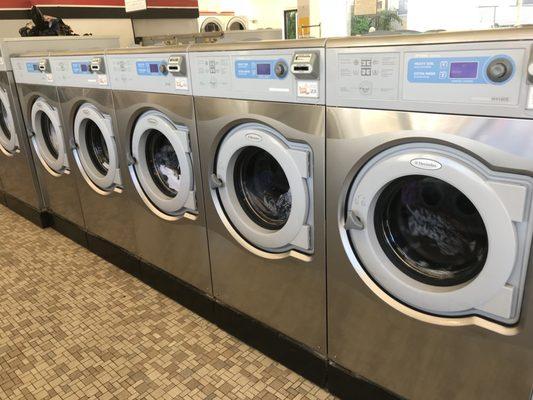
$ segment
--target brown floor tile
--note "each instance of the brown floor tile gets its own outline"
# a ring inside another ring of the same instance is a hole
[[[147,399],[334,399],[331,395],[241,342],[122,271],[52,230],[42,230],[0,205],[0,343],[0,398],[19,399]]]

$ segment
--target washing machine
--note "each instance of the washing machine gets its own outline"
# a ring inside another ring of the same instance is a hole
[[[247,30],[249,25],[247,17],[229,15],[215,14],[214,16],[202,15],[198,18],[199,30],[201,32],[211,32],[234,31],[238,31]]]
[[[130,199],[124,194],[123,177],[127,173],[127,165],[119,162],[119,145],[116,133],[117,129],[108,70],[103,48],[102,50],[61,52],[51,53],[49,60],[57,88],[62,128],[68,150],[74,162],[70,167],[71,175],[76,178],[83,216],[87,232],[110,242],[131,253],[135,253],[135,239],[133,219],[131,218]]]
[[[331,362],[390,390],[403,397],[413,399],[530,399],[533,382],[533,281],[531,266],[533,166],[533,90],[532,29],[503,29],[488,31],[329,40],[327,46],[327,213],[328,352]]]
[[[66,50],[75,46],[94,47],[119,43],[117,37],[108,37],[83,38],[75,37],[39,37],[37,38],[5,38],[0,40],[0,82],[0,101],[2,105],[3,120],[0,136],[1,141],[0,172],[9,207],[42,226],[46,223],[43,212],[45,207],[40,184],[38,179],[21,109],[10,59],[12,55],[36,51],[45,51],[53,49]]]
[[[25,125],[29,136],[36,167],[47,209],[53,215],[53,226],[80,243],[85,244],[85,225],[75,178],[72,171],[75,162],[69,149],[69,144],[62,124],[59,103],[54,75],[50,65],[49,52],[28,53],[11,58],[13,70]],[[87,39],[83,40],[72,40],[69,44],[70,49],[83,48],[93,48],[108,45],[112,46],[117,44],[117,38],[106,38],[93,41]]]
[[[118,134],[122,149],[122,164],[128,166],[127,171],[122,177],[128,196],[133,200],[131,217],[134,222],[137,241],[137,253],[141,260],[170,274],[206,293],[211,293],[211,281],[203,199],[194,111],[187,57],[187,47],[163,47],[117,50],[107,51],[107,61],[118,125]]]
[[[230,44],[192,45],[189,49],[196,117],[203,175],[214,296],[218,301],[263,323],[304,345],[317,354],[325,353],[325,286],[324,169],[325,165],[324,40],[282,41]]]
[[[35,170],[27,136],[26,136],[10,59],[12,51],[27,50],[32,47],[37,48],[36,44],[25,41],[10,42],[3,38],[0,42],[0,149],[0,177],[2,181],[2,188],[6,196],[6,204],[11,208],[21,213],[40,225],[44,225],[43,215],[44,205],[39,184]]]

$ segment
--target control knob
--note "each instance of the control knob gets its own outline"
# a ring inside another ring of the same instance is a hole
[[[275,65],[274,70],[275,74],[278,78],[282,78],[285,77],[288,71],[288,67],[286,63],[283,61],[278,61]]]
[[[487,77],[493,82],[500,83],[506,81],[512,74],[513,70],[513,66],[509,60],[505,58],[497,58],[490,62],[487,68]]]

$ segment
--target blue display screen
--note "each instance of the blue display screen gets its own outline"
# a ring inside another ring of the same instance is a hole
[[[91,73],[89,65],[90,64],[84,61],[82,62],[75,62],[71,63],[72,68],[72,72],[75,74],[89,74]]]
[[[457,79],[475,79],[477,76],[478,62],[450,62],[450,70],[449,77]]]
[[[271,73],[271,64],[257,64],[256,71],[257,69],[257,75],[270,75]]]
[[[39,70],[39,64],[37,63],[28,63],[26,64],[27,68],[27,71],[30,72],[38,72]]]

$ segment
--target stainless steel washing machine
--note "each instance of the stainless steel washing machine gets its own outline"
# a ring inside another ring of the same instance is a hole
[[[8,204],[12,209],[16,210],[29,217],[39,217],[44,209],[44,203],[33,160],[31,149],[25,127],[12,69],[10,58],[13,54],[18,54],[33,51],[46,51],[52,49],[69,49],[78,43],[96,45],[100,42],[109,44],[112,39],[108,37],[94,39],[67,37],[40,37],[36,38],[4,38],[0,40],[0,99],[2,114],[2,125],[0,131],[0,150],[4,153],[0,157],[0,174],[7,197]],[[31,218],[35,221],[39,220]]]
[[[134,225],[131,213],[130,199],[124,194],[123,177],[128,173],[126,164],[120,164],[118,136],[108,69],[103,50],[51,53],[49,59],[57,88],[61,114],[61,123],[66,142],[75,163],[71,168],[71,172],[77,181],[83,215],[87,231],[112,243],[131,253],[135,253],[135,240]]]
[[[402,396],[411,399],[530,399],[533,382],[533,278],[529,269],[532,232],[533,158],[533,70],[531,29],[503,30],[330,40],[327,46],[327,158],[328,350],[331,361]]]
[[[36,167],[40,178],[47,207],[52,213],[73,223],[80,227],[85,226],[75,178],[70,170],[74,166],[61,120],[59,104],[56,87],[47,52],[43,53],[12,58],[13,69],[18,90],[25,122],[33,149]]]
[[[6,201],[9,206],[16,209],[23,207],[36,215],[41,214],[44,208],[44,204],[32,157],[28,139],[25,129],[11,64],[10,57],[13,52],[26,51],[32,48],[37,49],[37,43],[42,44],[42,41],[33,42],[25,41],[9,41],[3,38],[0,42],[0,149],[0,177],[2,181],[2,188],[7,195]]]
[[[117,50],[108,50],[107,59],[118,125],[118,134],[122,149],[122,165],[128,165],[128,173],[123,175],[124,188],[134,205],[131,217],[134,221],[137,240],[137,253],[140,258],[207,293],[211,293],[211,281],[203,199],[194,111],[187,58],[186,47],[164,47]]]
[[[203,176],[214,295],[217,300],[246,314],[299,342],[319,354],[325,354],[326,332],[325,307],[324,166],[325,145],[324,70],[324,40],[311,40],[205,45],[193,45],[189,50]]]
[[[30,139],[32,152],[44,199],[47,209],[53,214],[60,219],[84,228],[84,221],[75,179],[71,172],[74,162],[63,130],[55,81],[48,57],[50,49],[91,49],[117,45],[119,39],[115,37],[96,37],[94,38],[72,38],[59,40],[54,44],[43,45],[47,51],[36,53],[21,54],[11,58],[14,76],[21,105],[25,128]]]

